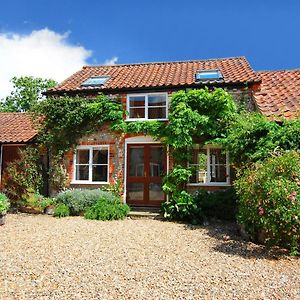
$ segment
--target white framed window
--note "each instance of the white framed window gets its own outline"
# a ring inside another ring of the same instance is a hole
[[[74,156],[74,172],[73,183],[99,184],[100,183],[109,183],[109,146],[107,145],[95,146],[77,146]]]
[[[192,155],[192,161],[188,164],[192,169],[193,174],[190,178],[189,183],[191,185],[209,185],[213,186],[224,185],[230,185],[230,171],[229,156],[228,152],[224,153],[220,147],[215,145],[207,145],[203,146],[199,144],[195,144],[190,150]]]
[[[131,94],[127,95],[127,107],[128,115],[127,120],[167,120],[168,114],[168,93],[149,93],[147,94]]]

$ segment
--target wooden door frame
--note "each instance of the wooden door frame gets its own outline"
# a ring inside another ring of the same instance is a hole
[[[123,168],[124,176],[124,189],[123,200],[125,204],[127,200],[127,198],[126,200],[127,192],[127,164],[128,156],[127,149],[129,144],[141,144],[139,145],[148,144],[156,144],[161,145],[163,144],[159,141],[153,140],[154,139],[150,136],[135,136],[137,137],[133,137],[125,139],[124,148],[124,154],[125,152],[124,159],[124,170]],[[169,150],[167,146],[166,149],[166,174],[169,174]],[[167,195],[166,198],[167,200]]]

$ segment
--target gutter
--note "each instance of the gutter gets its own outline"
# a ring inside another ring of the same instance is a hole
[[[159,86],[144,87],[130,88],[119,88],[115,89],[111,88],[110,89],[104,88],[103,89],[99,88],[85,89],[47,91],[43,93],[46,97],[53,96],[62,96],[66,95],[73,96],[79,95],[77,96],[93,95],[101,93],[106,94],[116,94],[137,92],[150,91],[154,90],[158,92],[163,91],[167,91],[171,90],[176,91],[183,90],[189,88],[191,89],[196,88],[212,87],[221,88],[243,88],[249,85],[255,84],[260,82],[261,80],[245,82],[226,83],[222,82],[217,83],[215,82],[212,84],[197,82],[199,83],[187,84],[183,85]]]

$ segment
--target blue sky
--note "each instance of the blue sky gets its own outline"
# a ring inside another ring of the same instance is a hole
[[[81,47],[91,52],[82,58],[84,63],[93,64],[101,64],[108,60],[119,63],[200,59],[235,56],[246,56],[255,70],[263,70],[300,68],[300,1],[255,0],[249,1],[222,0],[206,1],[199,0],[173,1],[156,0],[148,1],[103,1],[87,0],[83,1],[59,0],[46,1],[42,0],[16,1],[2,1],[0,15],[0,34],[17,34],[21,37],[46,28],[50,31],[62,35],[67,34],[61,39],[61,44],[67,44],[73,47]]]

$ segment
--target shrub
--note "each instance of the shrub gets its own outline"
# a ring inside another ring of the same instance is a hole
[[[115,198],[112,202],[111,200],[106,198],[107,197],[100,197],[100,199],[92,206],[86,209],[84,216],[86,219],[99,220],[111,220],[124,219],[128,214],[129,210],[129,206],[126,204],[121,203],[119,199]]]
[[[6,213],[9,208],[10,204],[8,200],[8,199],[5,194],[1,193],[0,194],[0,215],[2,215],[6,214]]]
[[[18,206],[20,205],[19,200],[26,198],[31,191],[35,191],[39,192],[41,190],[43,182],[42,173],[42,164],[40,158],[39,149],[31,147],[27,147],[26,149],[20,150],[20,159],[10,162],[6,170],[6,173],[3,179],[3,186],[7,194],[13,205]]]
[[[202,190],[197,191],[194,195],[195,202],[198,207],[200,207],[206,217],[215,218],[222,220],[235,220],[236,210],[237,195],[233,188],[227,188],[229,189],[212,192],[209,192],[202,189]]]
[[[20,208],[24,208],[24,207],[32,209],[36,212],[43,212],[44,208],[43,207],[43,202],[44,202],[46,198],[38,193],[37,193],[33,191],[29,190],[21,199],[18,203],[18,205]]]
[[[70,189],[59,193],[56,197],[56,202],[65,204],[69,209],[71,215],[78,215],[83,212],[89,207],[93,206],[100,198],[106,199],[112,202],[117,198],[110,192],[97,189]]]
[[[48,207],[55,204],[56,203],[55,198],[51,198],[43,197],[43,198],[40,204],[41,208],[44,210]]]
[[[193,224],[199,224],[203,222],[203,213],[200,207],[196,204],[195,200],[192,195],[184,191],[173,193],[171,200],[162,203],[162,209],[164,217],[169,220],[177,220],[189,222]]]
[[[70,215],[70,211],[68,207],[64,204],[61,203],[59,204],[55,207],[54,214],[54,216],[57,217],[61,218],[62,217],[66,217]]]
[[[235,182],[235,187],[239,196],[239,205],[238,219],[240,223],[245,225],[246,229],[254,239],[258,232],[263,232],[268,246],[277,245],[282,245],[290,249],[291,254],[296,254],[300,239],[300,153],[296,151],[291,151],[278,155],[273,155],[268,159],[260,163],[255,164],[251,167],[245,170]]]

